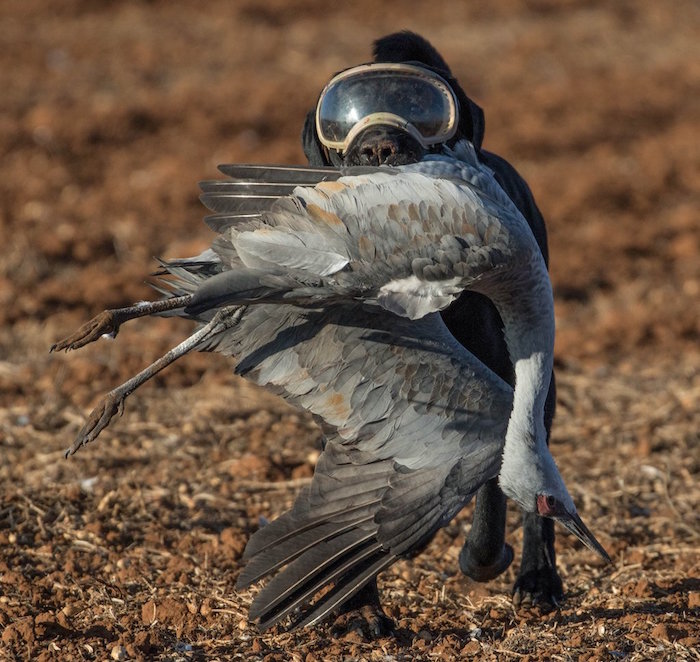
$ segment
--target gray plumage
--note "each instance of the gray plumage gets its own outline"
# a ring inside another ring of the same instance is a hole
[[[247,564],[237,581],[240,588],[274,574],[253,602],[250,615],[266,628],[301,609],[295,624],[308,625],[324,618],[398,557],[417,551],[461,509],[482,483],[500,474],[502,490],[531,512],[544,494],[552,496],[570,518],[579,518],[545,443],[541,411],[552,371],[553,315],[551,289],[542,256],[524,219],[476,156],[466,140],[451,151],[407,167],[345,170],[262,166],[223,166],[234,181],[202,183],[203,200],[216,214],[206,220],[218,234],[211,247],[196,257],[162,263],[161,291],[171,290],[172,310],[152,312],[190,316],[200,323],[199,331],[168,355],[113,393],[104,408],[94,412],[72,450],[95,438],[130,392],[158,370],[190,349],[219,352],[236,358],[236,372],[313,415],[324,432],[325,442],[311,485],[301,492],[292,510],[252,535],[244,554]],[[516,392],[466,350],[449,333],[438,314],[466,288],[492,297],[504,321],[506,338],[516,371]],[[57,346],[71,349],[91,341],[104,326],[94,326]],[[600,547],[584,528],[581,538],[596,550]],[[135,308],[111,325],[145,312]],[[330,584],[333,588],[318,598],[319,591]]]

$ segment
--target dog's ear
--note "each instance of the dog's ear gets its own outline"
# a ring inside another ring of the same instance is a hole
[[[305,155],[308,161],[308,165],[315,167],[320,167],[330,165],[325,156],[323,147],[318,138],[316,131],[315,114],[315,110],[311,110],[307,115],[302,132],[302,144]]]

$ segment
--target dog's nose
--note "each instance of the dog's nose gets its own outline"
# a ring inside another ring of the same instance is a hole
[[[394,166],[415,163],[421,159],[425,151],[418,141],[405,131],[391,126],[378,125],[370,127],[358,135],[351,145],[343,159],[347,165],[362,165],[369,166],[390,165]]]
[[[362,158],[368,163],[374,165],[379,165],[387,163],[399,153],[399,148],[398,141],[389,138],[376,140],[366,140],[360,147],[360,153]]]

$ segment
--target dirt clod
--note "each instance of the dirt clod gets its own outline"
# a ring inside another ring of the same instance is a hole
[[[111,649],[110,653],[110,657],[112,660],[121,661],[128,659],[128,655],[127,651],[125,647],[120,645],[116,645]]]

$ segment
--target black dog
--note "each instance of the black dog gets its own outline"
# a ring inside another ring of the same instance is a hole
[[[482,109],[466,96],[442,57],[425,39],[411,32],[400,32],[379,39],[374,45],[374,61],[378,63],[413,63],[437,73],[452,87],[458,102],[460,114],[457,132],[445,144],[449,146],[465,138],[473,143],[482,162],[494,171],[497,180],[528,221],[546,261],[548,257],[546,231],[543,218],[526,183],[506,160],[481,148],[484,132],[484,115]],[[314,110],[307,117],[302,136],[305,153],[310,165],[400,165],[417,161],[429,150],[399,128],[374,124],[359,133],[345,152],[327,148],[319,141]],[[488,581],[504,571],[512,562],[513,550],[505,541],[506,500],[495,479],[482,487],[477,494],[473,524],[459,558],[461,571],[477,581]],[[465,347],[511,385],[514,381],[514,374],[503,336],[503,324],[493,304],[480,294],[465,292],[442,316],[449,330]],[[513,589],[515,605],[528,601],[555,605],[562,596],[562,584],[555,566],[554,521],[528,513],[524,519],[524,542],[520,570]],[[346,605],[338,627],[365,625],[375,637],[391,626],[380,607],[376,580],[372,582]],[[549,437],[555,406],[555,385],[552,377],[545,413],[545,426]]]

